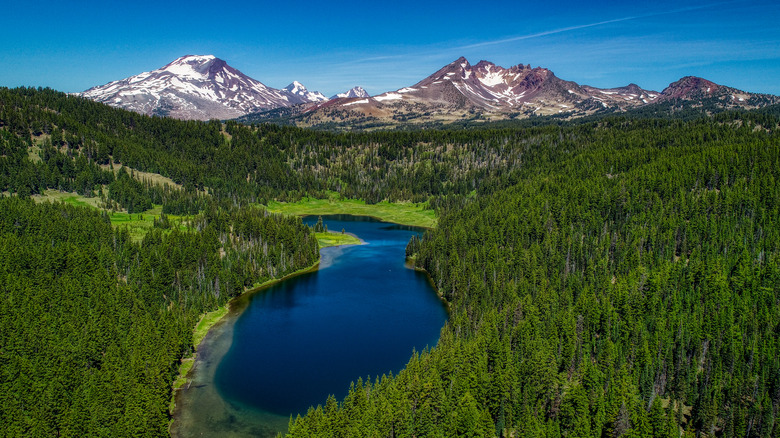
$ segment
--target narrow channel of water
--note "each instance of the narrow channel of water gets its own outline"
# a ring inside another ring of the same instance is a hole
[[[436,295],[426,276],[404,266],[404,248],[410,237],[421,229],[380,222],[370,218],[336,215],[322,218],[331,231],[345,231],[356,235],[365,241],[364,245],[326,248],[321,251],[322,261],[318,271],[292,278],[239,300],[226,320],[210,332],[201,347],[190,387],[177,395],[177,408],[171,434],[175,436],[273,436],[286,428],[290,416],[304,414],[309,406],[323,404],[330,393],[342,399],[351,383],[359,377],[370,378],[390,372],[396,373],[406,364],[413,350],[435,345],[447,316],[445,307]],[[309,216],[304,221],[312,226],[317,218]]]

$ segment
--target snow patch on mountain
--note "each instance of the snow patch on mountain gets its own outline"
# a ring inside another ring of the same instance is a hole
[[[385,101],[398,100],[403,98],[401,94],[390,92],[381,95],[375,96],[374,99],[381,102],[381,101]]]
[[[343,106],[355,105],[360,104],[367,104],[369,101],[369,99],[362,99],[360,100],[354,101],[343,104]]]

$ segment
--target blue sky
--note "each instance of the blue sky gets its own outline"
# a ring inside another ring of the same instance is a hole
[[[296,80],[329,96],[360,84],[372,95],[415,83],[462,55],[474,64],[483,58],[505,67],[522,63],[549,68],[560,78],[600,87],[617,87],[633,82],[645,88],[659,90],[683,76],[694,75],[748,91],[780,94],[780,3],[776,0],[710,2],[692,1],[617,2],[613,1],[540,2],[504,1],[496,2],[464,1],[428,2],[403,0],[375,4],[360,1],[238,2],[226,3],[197,1],[169,3],[138,0],[132,2],[92,1],[71,2],[31,0],[4,5],[0,34],[0,86],[46,86],[71,93],[160,67],[184,54],[212,54],[268,86],[280,88]]]

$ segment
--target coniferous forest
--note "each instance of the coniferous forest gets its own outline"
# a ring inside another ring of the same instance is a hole
[[[190,122],[143,116],[49,90],[24,88],[0,90],[0,232],[0,436],[167,436],[169,420],[168,404],[179,360],[193,348],[192,330],[200,314],[221,305],[251,285],[316,263],[317,240],[298,218],[270,214],[257,204],[337,193],[344,198],[424,202],[438,213],[438,225],[406,248],[417,267],[427,271],[452,311],[436,348],[416,353],[398,375],[357,376],[344,401],[331,397],[290,423],[289,436],[412,437],[462,436],[617,437],[644,436],[775,437],[780,435],[780,123],[777,108],[679,118],[663,112],[614,115],[575,122],[425,131],[343,133],[231,122]],[[140,241],[112,226],[106,212],[58,203],[35,204],[29,197],[49,189],[72,191],[134,214],[160,204],[164,213],[189,215],[185,227],[153,228]],[[132,171],[155,173],[171,179],[176,187],[140,180]]]

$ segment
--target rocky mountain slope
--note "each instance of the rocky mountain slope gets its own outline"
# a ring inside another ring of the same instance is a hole
[[[211,55],[199,56],[187,55],[159,69],[89,89],[80,95],[100,102],[146,114],[188,119],[240,119],[245,122],[278,121],[305,126],[366,128],[395,126],[405,124],[434,124],[515,119],[536,116],[580,117],[596,113],[625,111],[659,103],[680,101],[708,108],[754,108],[780,102],[777,96],[749,93],[693,76],[685,77],[671,84],[661,92],[644,89],[635,84],[615,88],[603,89],[560,79],[550,69],[519,64],[508,69],[484,60],[472,66],[463,56],[413,85],[371,97],[361,86],[328,98],[318,92],[313,92],[297,81],[282,89],[271,88],[231,67],[224,61]]]
[[[624,111],[664,102],[685,101],[722,108],[754,108],[780,102],[777,96],[748,93],[695,77],[685,77],[671,84],[661,92],[644,89],[635,84],[616,88],[602,89],[561,79],[548,69],[520,64],[506,69],[484,60],[473,66],[462,56],[414,85],[374,96],[359,96],[303,105],[284,110],[246,116],[241,120],[286,120],[301,126],[386,127],[403,124],[445,123],[463,121],[490,121],[542,116],[579,117],[601,112]]]

